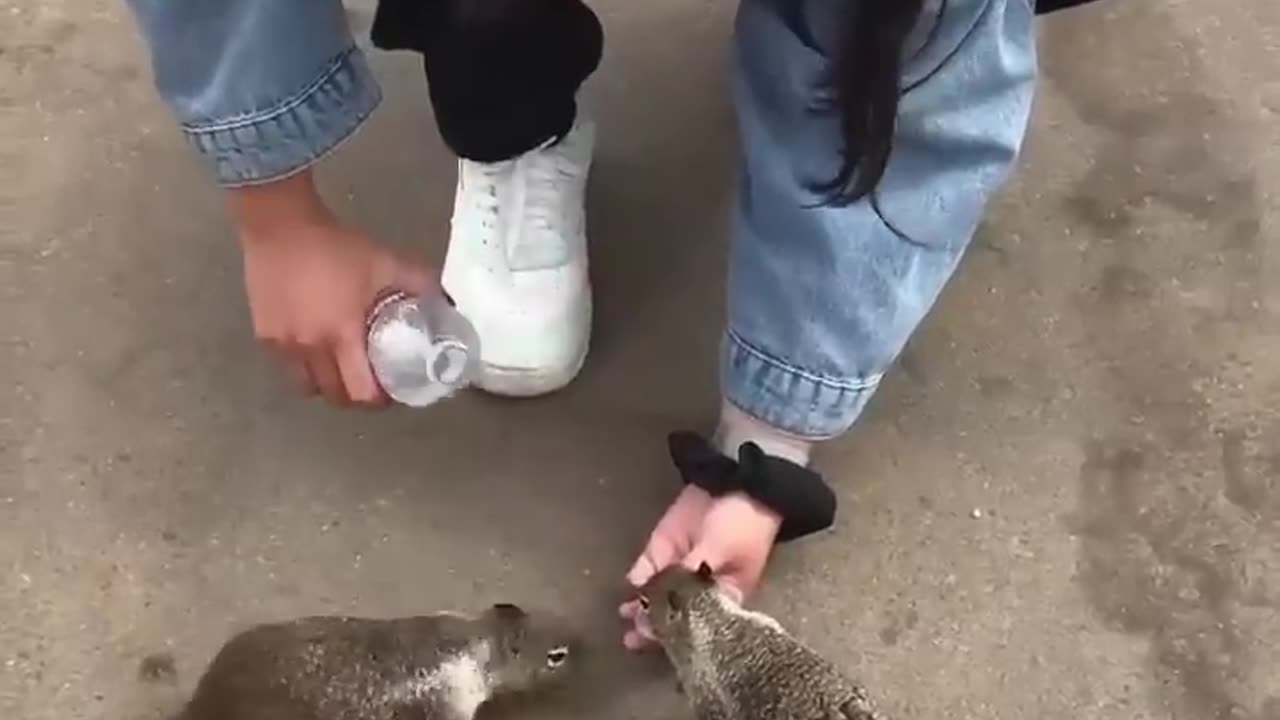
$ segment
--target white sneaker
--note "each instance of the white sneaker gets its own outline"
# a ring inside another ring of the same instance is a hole
[[[460,159],[450,241],[442,273],[442,285],[479,334],[483,372],[477,386],[492,393],[509,396],[536,396],[565,387],[580,371],[588,350],[592,311],[585,227],[585,188],[594,146],[594,124],[580,113],[571,132],[558,143],[545,145],[515,159],[489,165]]]

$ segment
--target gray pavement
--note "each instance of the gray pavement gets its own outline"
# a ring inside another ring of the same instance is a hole
[[[311,613],[404,614],[506,599],[564,606],[596,634],[590,688],[533,710],[535,717],[685,717],[660,662],[628,657],[614,645],[621,574],[677,483],[664,455],[663,432],[707,423],[715,406],[714,360],[734,138],[724,81],[730,4],[598,1],[609,34],[605,63],[589,89],[603,129],[589,202],[599,314],[594,351],[580,380],[559,396],[525,403],[470,396],[428,412],[342,413],[293,396],[251,339],[234,244],[217,195],[159,103],[123,3],[100,0],[0,1],[0,623],[0,718],[134,720],[170,709],[230,631],[252,621]],[[1113,0],[1042,23],[1044,80],[1024,163],[944,297],[857,429],[818,457],[844,501],[837,531],[778,552],[761,605],[859,675],[896,718],[1280,720],[1280,188],[1280,3]],[[453,166],[434,133],[415,59],[375,55],[389,98],[369,126],[324,167],[325,188],[344,214],[391,241],[440,255],[452,197]],[[139,660],[160,651],[176,658],[177,688],[138,683]]]

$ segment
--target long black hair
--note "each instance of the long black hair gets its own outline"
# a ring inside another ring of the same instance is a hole
[[[884,175],[889,160],[898,112],[906,44],[923,15],[925,0],[843,0],[845,16],[838,21],[843,24],[837,37],[838,45],[828,71],[827,84],[838,112],[842,145],[840,166],[833,179],[815,184],[814,191],[826,196],[828,205],[847,205],[871,195]]]

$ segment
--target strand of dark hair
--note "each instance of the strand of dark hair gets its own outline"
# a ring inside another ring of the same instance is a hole
[[[844,0],[847,4],[838,46],[834,56],[828,82],[838,112],[841,141],[841,165],[833,178],[812,188],[834,206],[852,204],[872,194],[883,177],[889,162],[898,113],[906,42],[919,23],[926,0]]]

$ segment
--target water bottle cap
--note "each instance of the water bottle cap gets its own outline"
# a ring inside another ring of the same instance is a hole
[[[469,353],[467,347],[456,340],[448,339],[432,344],[426,358],[428,375],[433,381],[452,386],[457,385],[462,381],[466,372]]]

